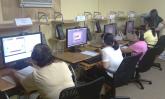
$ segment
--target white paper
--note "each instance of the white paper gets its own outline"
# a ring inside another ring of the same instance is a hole
[[[32,25],[32,21],[31,18],[15,18],[16,26],[23,26],[28,25]]]
[[[24,76],[27,76],[32,73],[32,72],[36,69],[31,66],[28,66],[22,69],[17,71],[19,73]]]
[[[2,79],[13,84],[16,84],[13,78],[9,76],[4,76],[0,78]]]
[[[99,54],[100,53],[98,53],[94,51],[84,51],[80,53],[83,54],[91,56],[95,56]]]

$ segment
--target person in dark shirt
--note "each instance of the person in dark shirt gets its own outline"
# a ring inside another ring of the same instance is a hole
[[[155,29],[159,35],[160,30],[165,27],[165,22],[158,14],[157,10],[156,9],[152,9],[149,14],[149,16],[145,18],[145,22],[146,20],[149,24],[149,27],[155,28]],[[162,25],[163,23],[163,27],[158,25],[161,23]]]

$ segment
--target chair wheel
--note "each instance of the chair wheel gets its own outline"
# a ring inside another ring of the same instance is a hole
[[[158,69],[161,71],[162,71],[162,68]]]
[[[143,90],[144,90],[144,87],[139,88]]]
[[[149,82],[149,84],[152,84],[152,82]]]

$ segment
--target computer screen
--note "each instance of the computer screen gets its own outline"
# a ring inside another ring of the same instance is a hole
[[[125,30],[125,34],[129,33],[133,33],[134,29],[134,21],[127,21],[126,23]]]
[[[104,25],[104,33],[111,33],[115,35],[117,32],[117,24],[113,23],[112,24],[108,24]]]
[[[1,38],[2,46],[2,52],[3,60],[4,64],[12,62],[19,60],[26,59],[24,58],[29,58],[31,55],[33,48],[36,44],[38,44],[42,42],[41,39],[41,34],[40,32],[38,33],[30,33],[25,35],[19,36],[21,35],[17,36],[19,35],[15,36],[6,36]]]
[[[87,42],[87,28],[85,27],[80,27],[78,28],[71,28],[66,30],[67,40],[66,38],[67,42],[66,40],[67,44],[67,48],[73,47],[79,45],[88,43]]]
[[[96,32],[98,33],[102,32],[101,27],[99,20],[96,20],[96,24],[95,22],[96,28]]]

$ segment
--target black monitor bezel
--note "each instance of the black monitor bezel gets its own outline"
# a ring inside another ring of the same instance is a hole
[[[125,27],[125,31],[124,31],[126,36],[127,32],[128,34],[127,29],[128,25],[130,22],[133,23],[133,29],[134,31],[135,26],[135,22],[130,20],[128,22],[127,20]],[[131,32],[133,33],[133,31]]]
[[[4,45],[2,40],[4,39],[2,38],[6,38],[15,37],[22,36],[31,35],[40,34],[41,39],[41,43],[43,43],[42,38],[42,32],[38,32],[34,33],[28,33],[24,34],[12,35],[4,36],[0,37],[1,48],[0,46],[1,49],[2,59],[4,65],[9,64],[20,60],[16,60],[11,62],[6,63],[5,60],[4,50],[3,47]],[[19,59],[22,60],[29,58],[28,56],[27,58]],[[13,45],[13,47],[14,47],[14,46]]]
[[[77,29],[86,28],[86,32],[87,30],[87,27],[77,27],[75,28],[67,28],[66,31],[66,48],[71,48],[75,46],[79,46],[82,45],[87,44],[87,31],[86,33],[86,42],[82,44],[72,46],[68,47],[68,31],[70,30]]]
[[[105,24],[104,26],[104,33],[109,33],[105,31],[107,25],[108,26],[110,25],[115,26],[115,33],[110,33],[116,35],[117,33],[117,24],[115,23],[111,23],[109,24]]]

